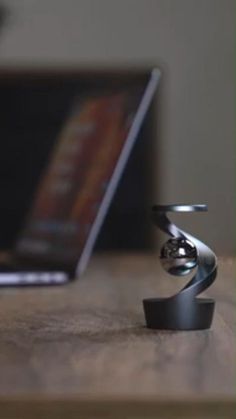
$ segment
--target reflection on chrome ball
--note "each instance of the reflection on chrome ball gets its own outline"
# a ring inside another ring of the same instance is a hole
[[[197,250],[193,243],[188,240],[181,238],[171,238],[163,245],[161,251],[160,256],[160,260],[163,268],[170,274],[178,276],[183,276],[188,274],[192,269],[196,267],[197,263]]]

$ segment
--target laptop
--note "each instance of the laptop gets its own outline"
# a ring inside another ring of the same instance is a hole
[[[124,88],[120,87],[108,92],[90,92],[75,101],[73,108],[56,141],[45,168],[40,178],[28,215],[12,250],[0,264],[0,286],[53,285],[65,284],[78,277],[84,272],[92,252],[95,242],[132,149],[157,88],[160,77],[160,69],[153,69],[145,86],[141,83]]]

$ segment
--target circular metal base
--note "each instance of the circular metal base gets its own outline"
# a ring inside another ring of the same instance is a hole
[[[147,327],[153,329],[178,330],[201,330],[210,328],[212,322],[214,311],[214,307],[215,305],[214,300],[210,299],[195,298],[194,300],[184,304],[172,297],[173,298],[152,298],[143,300],[143,305]]]

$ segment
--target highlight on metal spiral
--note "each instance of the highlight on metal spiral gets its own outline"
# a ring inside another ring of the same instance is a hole
[[[152,207],[152,219],[155,225],[171,237],[163,246],[160,255],[160,260],[163,268],[170,274],[178,276],[188,275],[195,267],[196,272],[190,281],[176,294],[170,297],[164,298],[150,298],[143,300],[143,304],[147,327],[152,329],[189,330],[205,329],[210,328],[213,317],[215,303],[213,299],[196,297],[209,287],[215,279],[217,274],[217,260],[215,255],[211,249],[198,239],[180,229],[170,221],[167,215],[168,212],[200,212],[207,211],[207,205],[190,205],[178,204],[176,205],[160,205]]]

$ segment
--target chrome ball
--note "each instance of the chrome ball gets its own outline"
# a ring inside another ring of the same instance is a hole
[[[197,263],[198,256],[197,254],[197,250],[193,243],[186,239],[180,238],[171,238],[162,246],[160,254],[160,259],[162,266],[169,274],[178,276],[182,276],[187,275],[190,271],[196,267]]]

